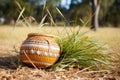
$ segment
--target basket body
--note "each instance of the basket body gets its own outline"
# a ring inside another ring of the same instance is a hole
[[[20,51],[20,57],[23,63],[24,63],[30,66],[35,66],[39,68],[43,68],[48,67],[54,64],[58,59],[60,55],[60,48],[56,42],[55,41],[54,37],[52,36],[39,34],[33,33],[29,34],[28,35],[28,36],[26,40],[25,40],[21,46]]]

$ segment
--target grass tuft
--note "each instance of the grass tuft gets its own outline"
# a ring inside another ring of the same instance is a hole
[[[76,67],[76,66],[80,68],[84,68],[92,66],[91,67],[92,70],[96,70],[107,69],[110,63],[108,54],[107,54],[104,52],[106,48],[105,46],[106,45],[102,43],[97,40],[94,39],[94,38],[86,36],[84,35],[88,32],[80,33],[80,30],[76,31],[72,31],[72,33],[67,33],[69,34],[65,37],[62,36],[61,38],[57,39],[57,41],[61,48],[61,55],[57,63],[51,67],[56,71],[58,71],[68,69],[72,67]]]

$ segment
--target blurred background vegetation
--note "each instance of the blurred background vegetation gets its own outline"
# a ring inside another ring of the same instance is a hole
[[[25,9],[24,16],[28,17],[28,18],[32,16],[36,21],[36,22],[40,22],[43,18],[45,15],[49,15],[48,11],[45,9],[48,9],[52,16],[55,23],[61,26],[64,21],[68,26],[77,25],[81,25],[83,24],[81,20],[83,20],[83,22],[85,22],[89,21],[90,22],[86,25],[89,26],[91,25],[91,17],[93,16],[92,11],[92,0],[47,0],[46,1],[44,0],[0,0],[0,24],[10,24],[15,23],[18,17],[20,12],[20,8],[16,3],[16,1],[23,7],[25,7]],[[100,26],[106,26],[111,25],[115,27],[119,27],[120,23],[120,0],[100,0],[100,5],[99,18],[99,22]],[[57,10],[56,7],[59,9],[66,19],[63,19],[60,14]],[[50,22],[50,16],[47,16],[44,22]],[[63,1],[64,1],[64,5],[63,2]],[[46,5],[45,7],[43,6]]]

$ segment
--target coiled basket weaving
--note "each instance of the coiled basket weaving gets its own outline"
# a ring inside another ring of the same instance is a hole
[[[30,66],[35,66],[39,68],[43,68],[48,67],[54,64],[58,59],[60,55],[60,48],[56,42],[53,36],[40,34],[36,33],[30,33],[27,38],[23,43],[21,46],[20,51],[20,57],[23,63],[24,63]]]

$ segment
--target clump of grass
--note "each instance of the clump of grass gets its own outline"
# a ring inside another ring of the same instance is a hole
[[[56,71],[60,70],[69,69],[71,67],[76,67],[76,66],[80,68],[92,67],[91,68],[92,70],[96,70],[107,69],[110,63],[109,60],[109,55],[104,52],[105,50],[105,44],[102,43],[97,40],[94,39],[94,38],[86,36],[84,35],[88,32],[82,33],[81,34],[79,29],[78,31],[76,31],[69,33],[68,34],[66,37],[62,37],[59,39],[57,39],[58,44],[60,45],[61,51],[61,55],[57,63],[51,67]]]

